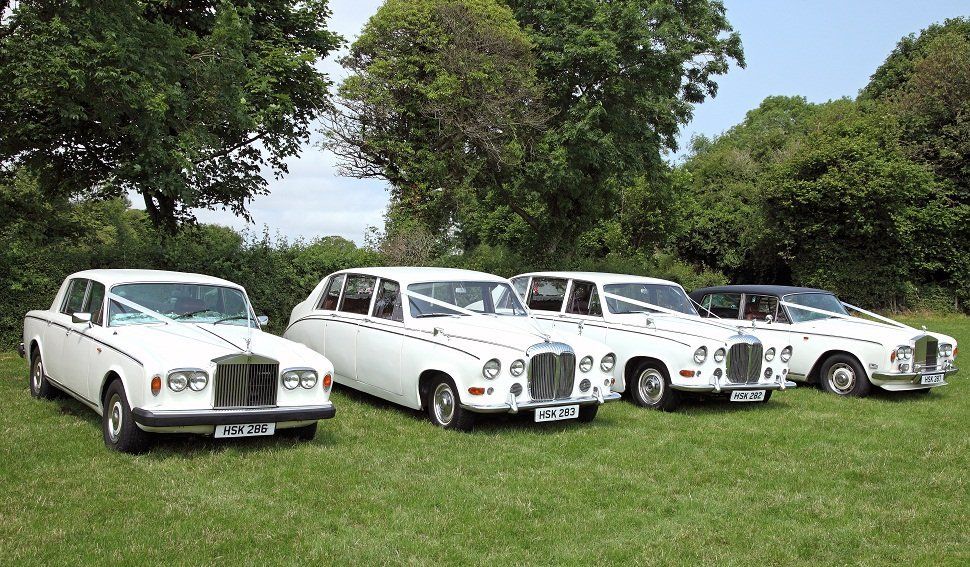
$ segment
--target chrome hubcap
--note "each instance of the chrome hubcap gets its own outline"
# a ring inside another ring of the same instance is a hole
[[[121,432],[123,416],[123,410],[120,398],[116,395],[113,395],[109,404],[109,411],[108,430],[109,436],[112,442],[116,442]]]
[[[448,425],[453,418],[455,411],[455,397],[453,392],[448,384],[442,383],[437,386],[433,395],[433,406],[435,415],[438,421],[444,425]]]
[[[665,386],[663,378],[657,370],[653,369],[648,369],[640,374],[638,384],[639,392],[642,398],[652,404],[656,403],[663,397]]]
[[[829,369],[828,376],[828,383],[833,390],[841,394],[848,393],[854,387],[856,380],[855,372],[849,364],[841,363],[836,363]]]
[[[31,377],[31,383],[32,387],[35,392],[39,392],[42,385],[43,375],[43,366],[42,362],[39,358],[34,364],[34,368]]]

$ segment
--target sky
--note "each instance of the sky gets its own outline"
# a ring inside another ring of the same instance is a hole
[[[894,0],[788,0],[780,1],[726,0],[727,16],[735,30],[741,34],[747,68],[734,67],[719,79],[718,95],[697,106],[692,120],[682,128],[679,143],[682,151],[668,157],[679,160],[693,135],[715,136],[738,123],[768,95],[804,95],[811,103],[855,96],[901,38],[950,17],[970,16],[970,2],[939,0],[916,1]],[[270,194],[255,198],[248,207],[254,222],[249,224],[225,211],[197,211],[198,221],[260,231],[265,227],[289,239],[338,235],[361,243],[368,226],[382,226],[388,195],[386,184],[380,180],[361,180],[338,176],[335,156],[319,148],[319,135],[304,148],[300,156],[288,159],[289,175],[277,180],[267,171]],[[351,42],[382,2],[370,0],[331,0],[332,17],[330,27]],[[346,75],[337,62],[340,52],[320,65],[336,84]]]

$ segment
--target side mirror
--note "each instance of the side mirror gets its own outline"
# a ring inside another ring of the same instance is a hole
[[[261,316],[257,316],[256,320],[261,327],[267,325],[269,321],[269,319],[267,315],[259,315]]]
[[[765,316],[765,322],[766,324],[770,324],[772,323],[774,319],[772,315],[769,314]]]
[[[91,313],[72,313],[72,323],[79,324],[90,324],[92,317]]]

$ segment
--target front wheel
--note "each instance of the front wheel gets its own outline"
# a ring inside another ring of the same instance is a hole
[[[137,454],[147,450],[151,440],[150,434],[140,429],[133,419],[132,413],[127,401],[124,388],[120,380],[116,380],[108,388],[104,398],[102,420],[103,435],[105,444],[108,448],[124,453]]]
[[[31,396],[40,399],[52,399],[56,397],[56,391],[49,381],[46,376],[43,362],[39,351],[32,359],[29,384]]]
[[[645,362],[636,369],[628,387],[633,401],[638,406],[665,411],[670,411],[676,408],[680,400],[680,393],[672,388],[668,374],[665,368],[650,362]]]
[[[842,354],[834,354],[825,361],[820,370],[820,379],[823,389],[828,392],[842,396],[865,397],[870,393],[872,386],[865,371],[856,359],[850,356]]]
[[[470,431],[474,425],[475,417],[474,413],[461,407],[457,389],[451,379],[445,376],[440,376],[432,382],[427,403],[428,413],[431,421],[436,425],[445,429],[453,429],[463,431]]]

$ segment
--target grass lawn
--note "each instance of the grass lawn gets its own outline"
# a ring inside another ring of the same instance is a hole
[[[623,400],[603,407],[594,424],[532,424],[530,415],[484,419],[472,435],[437,430],[420,414],[338,388],[334,395],[338,417],[323,423],[313,443],[266,439],[220,442],[192,436],[163,439],[150,454],[132,458],[105,450],[97,416],[73,400],[42,402],[28,396],[25,362],[12,353],[0,353],[0,555],[2,564],[72,564],[97,561],[180,564],[357,563],[590,564],[594,562],[758,564],[770,563],[963,564],[970,562],[970,375],[965,371],[930,395],[879,393],[867,399],[838,399],[807,387],[775,395],[766,407],[710,402],[691,403],[674,415],[644,411]],[[957,336],[970,367],[970,318],[926,320],[928,327]]]

